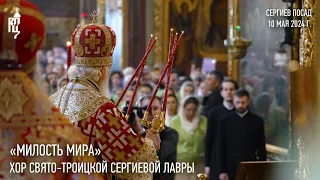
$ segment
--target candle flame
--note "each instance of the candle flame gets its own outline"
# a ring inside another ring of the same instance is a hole
[[[153,34],[151,34],[151,37],[153,37]]]
[[[171,28],[170,31],[173,31],[173,28]]]
[[[184,34],[184,31],[180,32],[183,34]]]
[[[67,46],[71,46],[72,44],[69,40],[66,44]]]
[[[175,34],[178,35],[178,33]]]
[[[157,40],[157,37],[155,37],[155,40]]]

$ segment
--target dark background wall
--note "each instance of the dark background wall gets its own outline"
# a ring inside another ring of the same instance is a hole
[[[37,5],[42,12],[43,12],[45,16],[64,17],[79,17],[80,9],[80,1],[82,0],[28,0],[31,2]],[[96,9],[96,0],[83,0],[83,12],[87,12],[87,15],[91,13],[93,9]]]
[[[127,0],[128,2],[129,25],[128,30],[128,40],[126,40],[122,43],[128,43],[128,58],[130,58],[126,61],[128,62],[128,66],[137,67],[141,60],[146,50],[145,39],[145,22],[146,24],[145,17],[145,10],[146,0]]]
[[[45,16],[46,30],[46,37],[45,42],[43,48],[47,49],[51,49],[56,46],[60,46],[65,47],[66,42],[69,41],[72,33],[77,26],[80,21],[79,20],[80,13],[86,12],[87,16],[86,18],[89,23],[89,21],[91,12],[97,7],[96,0],[32,0],[28,0],[31,2],[38,6],[38,7],[42,12]],[[81,10],[80,6],[81,1],[83,2]]]

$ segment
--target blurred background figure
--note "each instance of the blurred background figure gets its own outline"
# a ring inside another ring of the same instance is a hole
[[[49,83],[49,90],[48,94],[51,95],[57,91],[58,86],[58,82],[59,74],[55,72],[51,71],[53,72],[51,72],[47,74],[47,78]]]
[[[120,102],[119,107],[122,108],[126,106],[128,105],[126,104],[129,104],[132,99],[134,101],[133,104],[135,101],[135,99],[133,99],[133,96],[134,90],[135,89],[131,88],[129,89],[128,89],[124,96],[122,101]]]
[[[118,89],[114,89],[114,92],[111,96],[111,98],[112,102],[116,103],[120,97],[122,93],[124,90],[123,88],[116,88]]]
[[[197,95],[201,97],[207,97],[211,92],[209,89],[208,85],[204,82],[201,82],[199,88],[197,92]]]
[[[58,89],[59,89],[65,86],[68,82],[67,76],[66,78],[65,76],[61,78],[58,80]]]
[[[178,70],[172,69],[172,71],[170,77],[170,85],[169,83],[170,89],[171,87],[174,91],[175,89],[175,92],[179,92],[179,75],[177,71]]]
[[[113,71],[110,76],[110,91],[111,95],[113,94],[116,89],[124,87],[123,86],[123,75],[121,71]]]
[[[125,87],[128,83],[133,74],[135,70],[133,67],[127,67],[125,68],[124,68],[122,72],[123,72],[124,79],[123,86]]]
[[[139,98],[141,98],[145,96],[150,95],[153,93],[153,87],[149,84],[143,84],[141,85],[140,85],[138,90],[139,94]]]
[[[220,90],[219,87],[221,82],[224,78],[223,74],[221,72],[217,71],[211,71],[206,77],[205,82],[207,86],[211,92],[209,95],[204,98],[203,105],[203,110],[202,114],[206,116],[207,116],[210,110],[223,102],[223,99],[220,94]]]
[[[177,96],[176,95],[176,94],[174,90],[175,89],[169,88],[168,91],[168,96],[171,95]]]
[[[187,81],[183,83],[180,89],[179,94],[179,99],[181,99],[181,100],[185,98],[187,96],[189,96],[194,95],[195,91],[195,88],[192,82],[191,81]]]
[[[171,119],[175,116],[177,115],[178,111],[178,106],[179,102],[177,97],[174,95],[168,95],[167,100],[167,107],[166,116],[166,120],[165,122],[167,126],[170,126]]]
[[[180,174],[176,174],[176,180],[197,180],[197,173],[202,173],[204,169],[204,143],[206,130],[207,120],[203,115],[202,117],[200,112],[201,106],[199,100],[193,96],[189,96],[184,98],[180,105],[179,112],[178,116],[171,119],[170,126],[179,132],[179,138],[177,152],[177,162],[186,162],[195,163],[195,172],[190,174],[186,173]]]

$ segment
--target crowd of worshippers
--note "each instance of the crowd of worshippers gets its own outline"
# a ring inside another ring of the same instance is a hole
[[[65,49],[60,47],[54,47],[54,48],[46,51],[44,50],[39,50],[37,53],[38,64],[37,69],[38,67],[37,72],[39,76],[37,80],[37,84],[42,91],[49,96],[56,92],[56,91],[62,87],[67,84],[67,53]]]
[[[159,178],[155,175],[154,179],[172,179],[182,180],[187,179],[197,179],[196,174],[205,172],[211,179],[233,180],[235,178],[238,166],[242,161],[262,161],[266,160],[264,120],[252,112],[254,108],[250,103],[250,93],[244,89],[238,87],[237,83],[231,79],[226,78],[221,72],[213,71],[204,75],[196,71],[191,73],[190,78],[181,76],[178,71],[173,70],[170,77],[170,87],[167,98],[166,125],[165,129],[160,133],[161,145],[158,155],[161,162],[193,162],[195,166],[195,172],[192,174],[183,173],[179,174],[159,174]],[[137,97],[133,98],[135,81],[130,86],[119,106],[124,110],[132,99],[135,105],[134,112],[130,114],[129,122],[133,130],[138,134],[144,136],[146,130],[141,123],[144,112],[147,108],[154,90],[156,88],[161,72],[161,68],[150,69],[148,67],[144,72],[137,91]],[[112,72],[110,78],[110,83],[111,101],[116,102],[126,86],[135,69],[128,67],[121,72],[117,71]],[[161,109],[165,86],[163,82],[161,85],[156,97],[151,106],[151,119]]]

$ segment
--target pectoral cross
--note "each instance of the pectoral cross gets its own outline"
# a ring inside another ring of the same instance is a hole
[[[95,9],[91,14],[90,16],[92,19],[92,23],[96,23],[96,20],[98,16],[97,17],[97,13]]]

